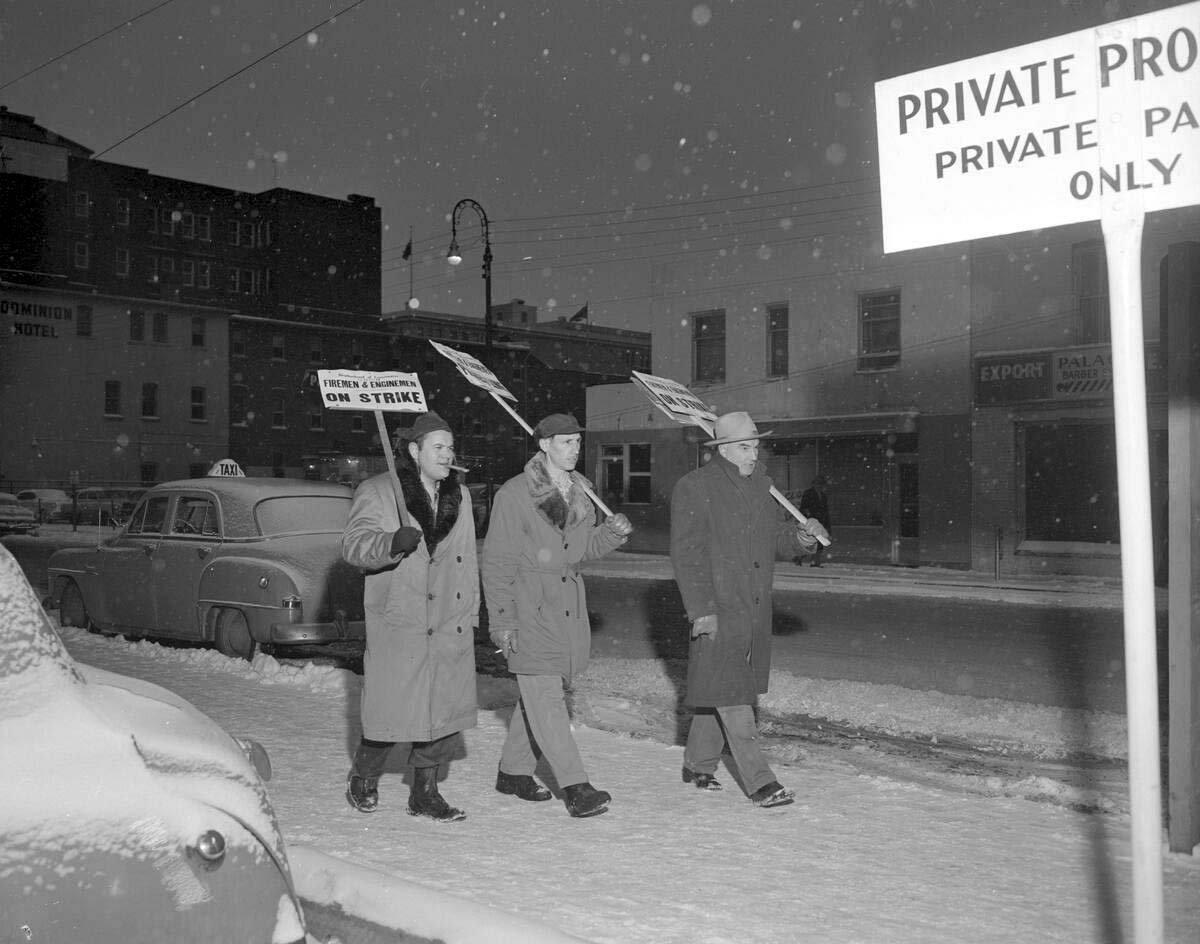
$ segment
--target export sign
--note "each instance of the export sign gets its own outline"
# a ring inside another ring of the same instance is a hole
[[[885,251],[890,252],[1007,233],[1101,219],[1101,198],[1135,192],[1145,212],[1200,203],[1200,1],[875,83]]]

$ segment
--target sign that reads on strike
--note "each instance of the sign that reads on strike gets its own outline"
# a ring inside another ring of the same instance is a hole
[[[427,412],[428,408],[418,376],[414,373],[341,370],[317,370],[318,383],[323,404],[327,409],[392,412]]]
[[[1135,193],[1145,212],[1200,203],[1200,1],[875,83],[885,251],[890,252],[1102,218],[1101,199]]]
[[[494,394],[515,401],[516,397],[502,384],[493,372],[473,356],[456,350],[431,339],[430,344],[440,353],[453,362],[461,374],[472,384]]]
[[[671,379],[634,371],[632,375],[641,386],[653,403],[674,416],[679,422],[691,422],[693,417],[714,425],[717,417],[710,407],[693,395],[686,387]]]

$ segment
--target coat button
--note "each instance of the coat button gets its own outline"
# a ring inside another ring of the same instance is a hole
[[[429,593],[427,598],[431,601],[435,598],[433,593]]]
[[[570,617],[570,612],[568,609],[565,613],[566,617]]]
[[[429,628],[427,631],[427,636],[432,636],[434,632],[433,628]]]
[[[567,579],[565,575],[561,577],[561,581],[564,583],[565,583]]]
[[[760,567],[759,561],[755,561],[753,564],[754,568],[756,568],[756,569]]]
[[[463,631],[461,626],[458,626],[457,629],[458,634],[462,634]]]
[[[463,559],[461,555],[456,556],[456,562],[461,563]]]

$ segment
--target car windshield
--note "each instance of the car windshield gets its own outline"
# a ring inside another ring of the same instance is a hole
[[[351,500],[350,496],[310,495],[294,495],[266,499],[256,504],[255,515],[260,532],[265,536],[293,533],[326,532],[340,532],[344,530],[348,519]]]

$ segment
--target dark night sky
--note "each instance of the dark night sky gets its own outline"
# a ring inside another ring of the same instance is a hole
[[[422,307],[469,314],[483,311],[477,216],[463,214],[463,266],[446,265],[450,209],[463,196],[478,200],[491,219],[495,302],[523,297],[547,316],[572,314],[587,300],[594,323],[644,328],[654,264],[683,256],[753,250],[789,233],[791,219],[831,183],[875,178],[873,81],[1179,3],[1150,0],[693,0],[461,0],[256,0],[252,3],[206,0],[0,0],[0,103],[98,152],[99,158],[214,185],[257,192],[278,185],[334,197],[367,193],[383,208],[383,308],[400,309],[409,297],[410,267],[400,257],[411,227],[415,249],[410,275]],[[20,79],[24,73],[85,42],[87,46]],[[179,105],[242,70],[189,105]]]

